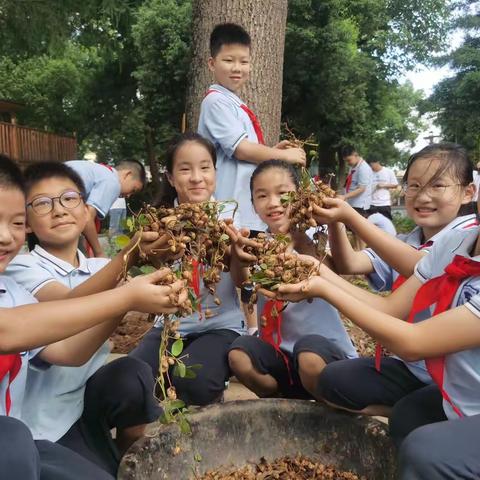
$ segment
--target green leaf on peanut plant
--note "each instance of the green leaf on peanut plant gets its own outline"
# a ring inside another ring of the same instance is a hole
[[[197,377],[197,375],[194,370],[190,369],[191,368],[186,368],[186,369],[185,373],[184,378],[189,379],[193,379]]]
[[[126,235],[119,235],[115,237],[114,238],[114,243],[117,248],[122,249],[126,247],[130,242],[130,238]]]
[[[141,268],[137,266],[132,266],[129,270],[129,274],[131,277],[135,277],[143,274],[143,272]]]
[[[133,219],[130,217],[126,219],[126,225],[127,229],[131,232],[133,231],[135,227],[135,223]]]
[[[183,340],[180,338],[179,337],[172,345],[171,350],[171,354],[176,357],[177,357],[182,353],[183,349]]]
[[[229,236],[228,235],[224,233],[224,235],[223,233],[220,237],[220,241],[227,241],[229,240]]]
[[[197,370],[201,369],[202,368],[202,364],[193,364],[188,366],[188,369]]]
[[[191,427],[189,423],[185,417],[182,417],[179,422],[180,429],[183,434],[190,435],[191,433]]]
[[[140,269],[143,275],[144,274],[148,274],[152,273],[156,271],[156,268],[150,265],[143,265]]]
[[[186,374],[186,367],[184,363],[183,362],[178,364],[178,371],[180,378],[185,378]]]
[[[150,224],[150,220],[148,218],[145,214],[142,214],[137,217],[137,221],[140,226],[145,226]]]
[[[194,456],[194,461],[199,462],[201,462],[203,459],[203,457],[198,453],[197,452]]]
[[[178,399],[171,402],[169,402],[169,406],[170,410],[179,410],[185,407],[185,405],[184,401]]]

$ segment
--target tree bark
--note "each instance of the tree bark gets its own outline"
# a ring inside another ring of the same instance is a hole
[[[160,191],[161,183],[160,176],[159,165],[156,153],[155,144],[151,127],[147,125],[145,128],[145,147],[147,155],[147,161],[149,166],[153,185],[153,189],[155,194]]]
[[[240,24],[248,31],[252,39],[252,52],[250,78],[240,95],[249,107],[255,112],[261,123],[264,133],[266,144],[273,145],[278,141],[280,130],[284,48],[287,13],[287,0],[193,0],[193,56],[190,72],[186,106],[188,130],[196,130],[197,126],[201,102],[209,85],[213,82],[213,77],[207,66],[207,61],[210,56],[209,47],[209,35],[216,24],[230,22]]]

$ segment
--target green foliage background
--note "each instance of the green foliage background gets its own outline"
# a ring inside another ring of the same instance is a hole
[[[165,145],[174,133],[179,131],[184,110],[191,50],[191,0],[21,0],[0,0],[0,96],[25,103],[20,119],[21,123],[62,133],[77,133],[81,154],[88,150],[96,151],[101,161],[112,162],[127,157],[137,158],[148,163],[161,162]],[[319,144],[317,155],[322,172],[338,169],[336,153],[342,143],[351,142],[357,145],[365,156],[376,154],[386,163],[401,163],[404,159],[394,143],[414,140],[420,124],[417,109],[422,97],[410,84],[399,85],[397,74],[419,62],[430,62],[432,53],[444,51],[451,7],[459,6],[455,0],[290,0],[285,52],[283,109],[284,119],[300,138],[314,134]],[[451,121],[451,92],[455,90],[455,108],[462,107],[458,114],[472,109],[471,98],[478,90],[479,79],[478,38],[466,39],[466,47],[449,58],[462,74],[461,78],[443,83],[430,103],[422,103],[423,109],[442,107],[440,119],[448,135],[459,137],[459,129],[471,148],[477,148],[478,138],[471,128],[478,118],[463,116],[464,122]]]

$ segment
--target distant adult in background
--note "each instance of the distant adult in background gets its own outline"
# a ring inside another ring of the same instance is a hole
[[[477,199],[478,200],[480,184],[480,163],[479,161],[476,165],[476,169],[473,170],[473,183],[475,184],[476,190],[473,202],[476,206]]]
[[[371,203],[372,171],[369,165],[361,157],[353,145],[343,147],[341,154],[343,159],[350,167],[345,184],[345,194],[339,196],[349,203],[357,212],[366,217],[368,215]]]
[[[373,174],[371,208],[371,213],[380,213],[391,220],[392,220],[391,207],[391,197],[390,190],[398,187],[398,181],[393,171],[390,169],[381,165],[380,161],[372,156],[367,159],[367,161],[373,172]]]
[[[113,204],[109,211],[109,236],[117,235],[122,233],[123,229],[122,222],[126,219],[127,213],[126,199],[120,196]]]
[[[83,160],[73,160],[65,163],[78,173],[85,185],[87,198],[85,199],[89,212],[89,219],[83,233],[91,248],[90,256],[104,258],[105,254],[99,242],[98,234],[100,230],[100,220],[106,216],[115,201],[120,197],[128,198],[129,196],[142,190],[146,182],[146,175],[144,166],[136,160],[123,160],[114,167]]]

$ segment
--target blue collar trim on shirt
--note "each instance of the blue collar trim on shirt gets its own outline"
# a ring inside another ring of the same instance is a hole
[[[79,263],[79,267],[77,268],[53,255],[48,252],[37,244],[31,254],[41,258],[45,261],[53,265],[56,271],[62,275],[62,276],[66,276],[77,270],[83,273],[89,274],[93,273],[89,270],[88,261],[84,255],[79,249],[77,252]]]

